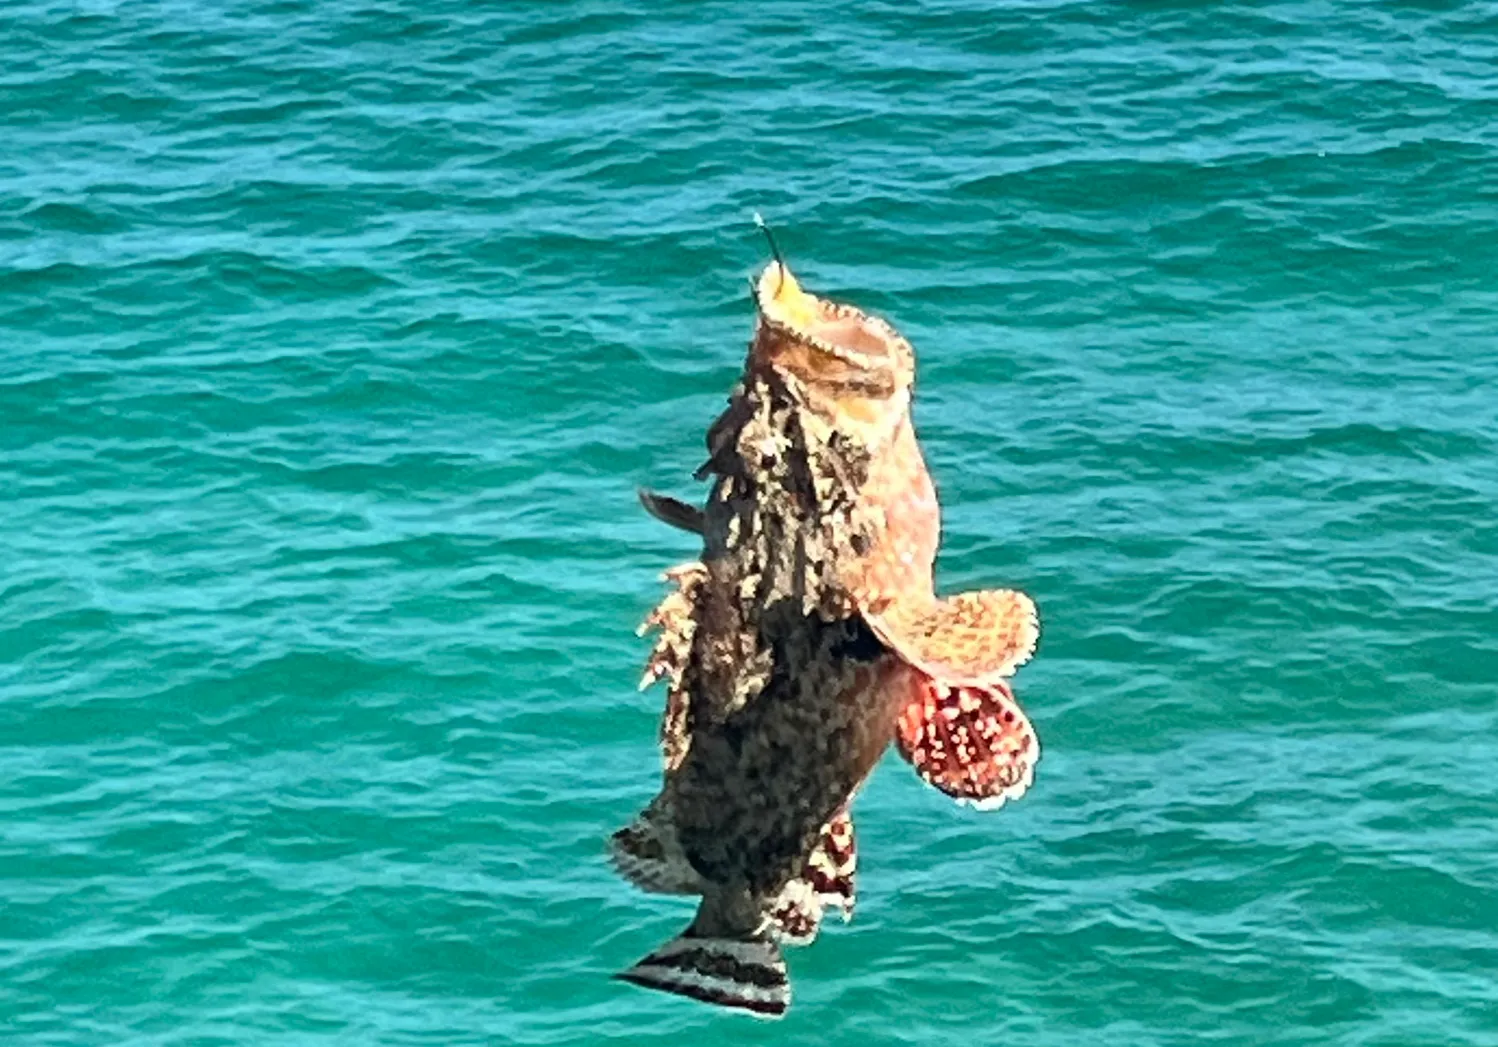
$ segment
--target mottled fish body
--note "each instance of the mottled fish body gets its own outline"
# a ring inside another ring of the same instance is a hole
[[[767,1016],[784,1013],[790,991],[779,943],[811,941],[828,906],[852,913],[855,854],[848,804],[891,740],[928,781],[962,800],[984,803],[1023,792],[1036,754],[1033,736],[1002,680],[1034,647],[1034,612],[1022,594],[968,594],[942,602],[934,596],[932,569],[940,530],[939,507],[908,415],[915,362],[909,344],[882,319],[806,294],[778,260],[756,281],[757,322],[743,377],[708,436],[709,459],[698,475],[714,481],[704,509],[643,492],[646,508],[670,524],[703,534],[703,559],[667,573],[677,587],[645,622],[660,631],[644,683],[665,678],[669,689],[663,727],[664,785],[656,800],[610,842],[620,872],[646,890],[700,895],[698,914],[684,933],[619,976],[635,983]],[[1016,619],[993,636],[997,611]],[[957,644],[943,646],[943,631],[956,628]]]

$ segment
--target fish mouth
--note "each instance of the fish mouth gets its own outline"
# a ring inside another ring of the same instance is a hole
[[[755,283],[755,295],[761,321],[775,336],[774,361],[801,373],[803,378],[835,385],[848,384],[887,390],[887,396],[908,384],[913,368],[913,349],[885,320],[848,305],[832,302],[802,290],[790,270],[777,261],[767,265]]]

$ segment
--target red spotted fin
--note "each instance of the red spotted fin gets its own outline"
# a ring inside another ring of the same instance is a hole
[[[1037,735],[1006,684],[999,682],[982,685],[950,685],[922,676],[915,695],[898,717],[896,748],[926,782],[955,799],[983,809],[995,808],[1022,795],[1031,784],[1039,752]]]

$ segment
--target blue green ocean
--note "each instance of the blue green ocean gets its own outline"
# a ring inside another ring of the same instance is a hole
[[[0,1036],[6,1047],[441,1047],[661,1044],[1489,1047],[1498,1043],[1498,3],[1455,0],[916,0],[627,3],[623,0],[7,0],[0,14]],[[635,691],[648,645],[633,630],[696,544],[638,509],[637,484],[696,500],[704,433],[734,383],[753,324],[746,278],[768,259],[751,212],[762,211],[807,288],[888,316],[918,351],[915,419],[945,508],[940,588],[1021,587],[1040,605],[1042,644],[1015,683],[1043,749],[1031,792],[997,813],[958,808],[889,754],[859,798],[860,908],[790,958],[796,1002],[784,1021],[763,1023],[609,980],[688,922],[690,903],[636,892],[609,869],[602,845],[657,789],[660,691]]]

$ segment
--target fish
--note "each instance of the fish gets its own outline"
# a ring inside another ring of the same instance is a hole
[[[937,597],[933,582],[941,512],[910,418],[915,356],[909,342],[882,318],[804,291],[771,242],[775,257],[753,283],[755,326],[742,376],[706,437],[708,457],[695,476],[713,482],[704,506],[641,490],[643,508],[668,525],[702,536],[702,557],[665,572],[672,589],[640,627],[657,634],[641,684],[667,683],[661,730],[663,788],[640,815],[610,838],[610,858],[623,877],[647,891],[700,897],[697,914],[681,934],[616,976],[624,981],[769,1018],[786,1013],[791,989],[781,944],[809,944],[828,910],[853,915],[857,853],[849,804],[890,743],[925,781],[958,801],[991,808],[1020,795],[1030,786],[1039,743],[1007,680],[1036,648],[1039,621],[1029,597],[1013,589]]]

